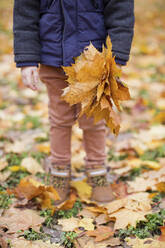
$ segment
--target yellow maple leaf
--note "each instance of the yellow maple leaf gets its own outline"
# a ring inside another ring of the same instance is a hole
[[[112,46],[111,41],[108,35],[106,42],[106,48],[103,44],[102,52],[100,52],[91,44],[85,48],[83,53],[79,57],[75,59],[75,63],[70,67],[63,67],[65,72],[68,77],[67,82],[68,80],[69,86],[63,90],[62,98],[71,105],[81,103],[81,111],[79,117],[86,113],[87,117],[93,116],[95,123],[103,119],[105,119],[107,125],[115,135],[118,135],[120,128],[120,119],[118,115],[114,110],[114,104],[120,112],[121,110],[120,102],[125,100],[129,100],[130,98],[129,90],[126,84],[120,81],[119,78],[121,74],[121,70],[116,64],[115,59],[112,55]]]
[[[71,186],[76,189],[79,196],[82,200],[87,199],[89,199],[90,198],[92,193],[92,189],[90,185],[88,184],[87,183],[84,179],[83,181],[71,181]]]

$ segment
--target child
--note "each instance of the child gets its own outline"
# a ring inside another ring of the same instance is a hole
[[[113,53],[116,57],[116,63],[120,65],[125,65],[129,58],[129,54],[133,35],[134,21],[134,0],[21,0],[15,0],[14,9],[14,46],[15,60],[17,67],[21,67],[22,78],[25,85],[33,90],[37,90],[37,85],[39,78],[46,84],[49,100],[50,140],[51,145],[50,170],[53,180],[53,184],[60,196],[61,200],[56,202],[56,204],[60,203],[67,199],[69,192],[71,148],[70,146],[72,126],[77,119],[78,114],[80,110],[80,105],[75,105],[71,107],[61,99],[62,89],[67,86],[67,78],[61,66],[68,66],[74,62],[73,58],[78,56],[89,43],[91,41],[96,48],[100,50],[108,34],[110,35],[113,47]],[[86,152],[85,165],[88,182],[92,187],[92,195],[91,199],[100,202],[108,202],[114,199],[111,187],[107,180],[105,162],[105,147],[106,131],[104,122],[102,120],[94,126],[93,118],[87,119],[85,115],[78,120],[80,128],[82,128],[83,132],[84,147]],[[39,75],[37,67],[40,62]]]

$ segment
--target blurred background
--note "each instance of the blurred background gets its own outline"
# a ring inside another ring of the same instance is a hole
[[[132,139],[134,133],[140,133],[143,131],[159,125],[158,130],[162,133],[160,138],[164,143],[165,135],[164,125],[165,123],[165,9],[164,0],[135,0],[135,11],[136,17],[135,34],[132,49],[131,58],[127,67],[123,67],[123,78],[130,88],[132,99],[122,105],[125,111],[121,114],[122,119],[121,128],[121,132],[117,140],[110,134],[110,139],[107,140],[107,152],[113,148],[118,153],[120,145],[116,142],[123,141],[120,149],[129,149],[133,142],[128,144],[128,140]],[[50,150],[48,139],[47,99],[44,86],[39,93],[24,88],[21,82],[20,73],[19,69],[16,69],[13,61],[12,38],[12,14],[13,0],[1,0],[0,3],[0,94],[0,157],[7,153],[10,158],[11,154],[15,153],[19,154],[20,160],[33,150],[38,160],[49,154]],[[82,132],[75,125],[73,137],[73,165],[75,169],[75,173],[80,172],[83,161],[84,152],[81,147]],[[134,147],[139,151],[144,148],[142,139],[143,135],[140,135],[138,141],[136,140]],[[156,147],[153,143],[151,147],[148,143],[145,149]]]

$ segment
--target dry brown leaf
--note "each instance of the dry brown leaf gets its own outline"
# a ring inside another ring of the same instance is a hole
[[[22,199],[20,198],[25,198],[29,200],[33,199],[34,197],[38,196],[42,193],[43,189],[43,186],[37,187],[35,185],[31,184],[30,179],[28,178],[23,178],[15,189],[7,189],[7,192],[10,194],[14,194],[16,197]]]
[[[62,231],[73,231],[80,227],[83,227],[85,231],[86,230],[94,230],[94,228],[93,219],[89,218],[86,218],[80,219],[72,217],[73,218],[66,219],[62,219],[58,220],[58,224],[61,225],[62,225]]]
[[[33,241],[29,241],[22,238],[12,241],[12,247],[15,248],[61,248],[63,247],[57,244],[51,244],[50,241],[43,242],[42,240]]]
[[[144,179],[143,177],[135,177],[137,178],[133,181],[129,181],[128,184],[129,185],[128,189],[128,193],[137,192],[143,192],[149,189],[156,190],[156,185],[154,184],[156,184],[155,180],[151,179],[152,178],[148,178]]]
[[[103,214],[101,213],[107,214],[107,209],[105,207],[99,206],[94,206],[90,207],[86,207],[86,209],[91,211],[92,212],[99,214]]]
[[[142,192],[133,194],[127,196],[124,207],[131,210],[138,211],[144,211],[144,212],[152,210],[151,209],[151,198],[149,197],[149,193],[145,192]]]
[[[136,238],[132,239],[131,238],[127,238],[125,239],[128,244],[129,245],[133,248],[163,248],[165,247],[165,243],[163,242],[159,242],[161,241],[149,238],[143,239]]]
[[[114,111],[113,107],[114,103],[120,112],[121,110],[120,101],[131,99],[127,85],[121,82],[118,78],[121,74],[121,70],[116,66],[115,59],[112,55],[112,46],[109,35],[106,42],[107,48],[103,47],[103,51],[99,52],[92,44],[85,48],[83,53],[79,57],[75,59],[75,63],[70,67],[63,67],[65,72],[68,77],[69,86],[65,88],[62,97],[67,102],[71,105],[81,103],[81,110],[80,117],[85,113],[88,117],[93,115],[95,122],[97,122],[102,119],[105,119],[107,125],[112,131],[116,135],[118,135],[120,127],[120,119],[116,112]]]
[[[159,192],[163,192],[164,194],[165,190],[165,182],[161,182],[157,184],[156,183],[156,187]]]
[[[113,201],[105,205],[105,206],[108,210],[108,213],[111,214],[114,212],[116,212],[118,209],[120,212],[120,209],[124,208],[136,211],[145,211],[143,212],[150,211],[151,209],[151,198],[149,198],[149,193],[145,192],[138,192],[140,193],[135,193],[127,196],[121,199]]]
[[[160,229],[161,230],[161,234],[158,239],[160,240],[158,241],[162,241],[165,242],[165,226],[161,226]]]
[[[93,219],[89,218],[82,218],[84,219],[80,219],[79,222],[79,227],[83,227],[84,229],[88,231],[88,230],[91,231],[89,230],[94,230],[94,228]]]
[[[57,209],[63,210],[67,210],[73,208],[75,202],[77,198],[75,194],[73,193],[71,193],[68,200],[63,203],[57,207],[59,208]]]
[[[144,216],[150,212],[135,211],[128,209],[124,208],[120,209],[120,210],[109,215],[109,216],[113,221],[115,217],[115,221],[116,219],[114,229],[123,229],[127,227],[129,225],[136,226],[136,222],[142,220],[146,220]]]
[[[80,211],[78,215],[78,216],[82,217],[81,216],[85,218],[91,218],[96,219],[94,218],[98,215],[97,214],[90,211],[85,208],[82,208],[84,209]]]
[[[52,201],[55,201],[60,199],[58,194],[56,190],[55,190],[53,186],[46,186],[35,180],[29,177],[24,177],[26,178],[23,178],[15,189],[7,189],[7,192],[10,194],[16,194],[14,195],[18,198],[25,198],[28,200],[30,200],[36,197],[40,204],[43,209],[49,208],[50,209],[55,210],[55,207]]]
[[[104,214],[100,214],[99,216],[95,218],[95,221],[97,224],[98,225],[104,224],[108,222],[109,220],[109,219],[108,215]]]
[[[89,236],[96,237],[95,240],[97,242],[105,240],[112,236],[113,236],[114,233],[110,227],[106,226],[99,226],[96,230],[92,231],[88,231],[87,234]]]
[[[72,217],[68,219],[60,219],[58,220],[58,224],[62,226],[62,231],[67,231],[65,232],[69,231],[73,231],[77,228],[79,227],[79,219],[74,217]]]
[[[108,240],[102,241],[98,243],[95,242],[95,248],[100,248],[115,247],[120,247],[121,242],[119,238],[110,237]]]
[[[26,230],[30,228],[32,228],[37,231],[39,231],[41,225],[45,220],[45,218],[38,215],[38,214],[36,211],[28,209],[22,210],[14,208],[10,208],[12,209],[7,210],[3,216],[1,217],[0,218],[0,226],[5,227],[8,229],[7,233],[15,233],[20,230]]]

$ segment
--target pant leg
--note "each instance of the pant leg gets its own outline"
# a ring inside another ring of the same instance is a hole
[[[105,122],[103,121],[101,121],[95,124],[94,123],[93,117],[87,118],[86,115],[83,115],[79,120],[79,125],[83,132],[84,150],[85,148],[86,156],[85,160],[86,162],[86,166],[90,168],[91,167],[95,165],[103,165],[105,162],[106,155],[105,151],[106,143],[106,131]]]
[[[43,65],[41,65],[39,73],[41,81],[45,84],[47,89],[49,100],[48,106],[50,126],[50,136],[51,158],[52,162],[58,165],[66,165],[70,164],[71,158],[71,136],[72,126],[74,123],[76,118],[75,113],[75,106],[71,107],[66,102],[61,99],[62,91],[67,85],[66,81],[66,77],[62,68]]]

